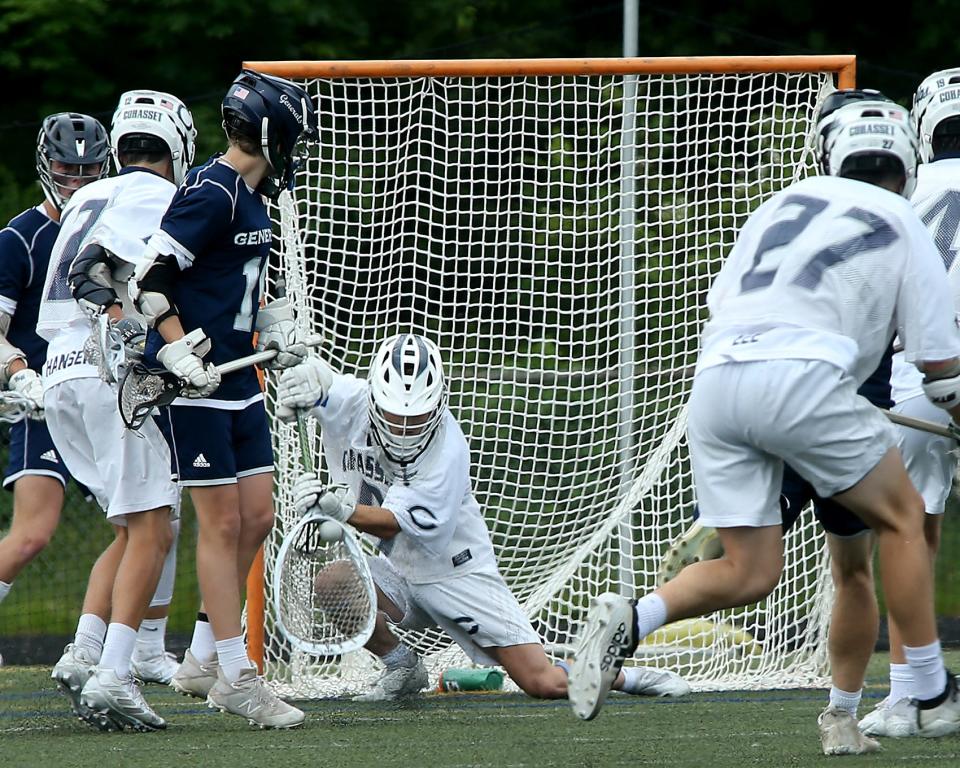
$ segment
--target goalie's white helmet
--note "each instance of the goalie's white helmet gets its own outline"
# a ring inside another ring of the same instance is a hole
[[[171,94],[149,90],[135,90],[123,93],[112,120],[111,143],[117,168],[120,169],[119,154],[121,149],[154,151],[148,136],[162,140],[169,150],[172,160],[174,183],[179,186],[194,160],[196,132],[192,115],[183,102]]]
[[[831,176],[847,176],[860,171],[888,171],[904,174],[905,181],[902,196],[909,198],[916,186],[916,169],[918,161],[918,142],[908,111],[896,103],[878,100],[874,101],[856,101],[843,106],[824,117],[818,127],[821,171]]]
[[[948,69],[933,73],[924,80],[918,88],[914,96],[912,114],[919,137],[919,149],[921,160],[926,163],[934,159],[933,141],[935,132],[942,134],[946,132],[955,135],[960,135],[960,118],[945,126],[946,121],[960,117],[960,69]]]
[[[373,436],[390,461],[403,465],[413,463],[427,448],[440,427],[447,405],[447,392],[439,349],[432,341],[415,334],[401,334],[385,340],[375,355],[368,376],[368,406]]]

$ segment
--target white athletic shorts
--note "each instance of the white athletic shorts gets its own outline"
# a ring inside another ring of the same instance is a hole
[[[911,481],[922,496],[927,514],[938,515],[943,513],[957,467],[956,442],[951,439],[897,424],[898,445]],[[892,411],[946,426],[951,419],[948,412],[932,404],[926,397],[921,395],[909,399],[895,405]]]
[[[368,557],[374,582],[387,598],[399,608],[403,615],[397,626],[404,629],[421,630],[439,627],[458,644],[474,663],[491,666],[499,663],[484,652],[485,648],[510,646],[542,642],[499,573],[472,572],[432,584],[410,584],[385,557]]]
[[[46,421],[52,438],[65,464],[73,476],[90,490],[112,524],[125,525],[123,515],[170,506],[175,513],[178,509],[179,491],[170,478],[170,454],[165,440],[152,418],[148,418],[137,434],[125,428],[118,409],[116,390],[97,378],[77,378],[59,382],[46,391],[44,399]]]
[[[689,403],[688,435],[701,523],[715,527],[761,527],[781,524],[779,501],[784,462],[789,463],[824,499],[851,488],[867,475],[896,443],[896,432],[880,410],[857,394],[857,382],[836,366],[820,361],[794,360],[765,361],[728,363],[705,369],[696,375]]]

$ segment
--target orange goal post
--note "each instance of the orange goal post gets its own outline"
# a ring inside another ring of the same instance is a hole
[[[502,572],[554,659],[571,653],[590,597],[606,590],[639,595],[656,587],[663,551],[689,526],[696,499],[685,439],[686,407],[709,285],[749,213],[778,189],[815,172],[815,114],[825,94],[855,84],[855,56],[707,57],[430,61],[244,62],[247,68],[294,79],[308,89],[318,108],[320,138],[294,188],[271,207],[278,236],[265,287],[269,299],[276,276],[283,274],[303,331],[325,337],[324,357],[342,372],[363,377],[377,344],[388,335],[411,330],[433,337],[444,353],[452,409],[470,442],[473,489],[486,518]],[[772,595],[759,604],[665,627],[642,643],[634,662],[674,668],[700,690],[818,685],[824,681],[831,586],[826,548],[812,515],[804,515],[787,537],[785,575]],[[289,646],[271,616],[270,584],[279,542],[295,521],[290,486],[300,467],[294,428],[274,421],[277,524],[248,583],[247,627],[250,649],[279,693],[296,697],[338,696],[361,691],[379,674],[379,661],[364,650],[337,658],[314,658]],[[424,659],[434,681],[444,668],[470,664],[464,654],[437,629],[399,630]],[[275,379],[267,378],[268,410],[275,408]],[[363,487],[372,504],[381,491],[373,481]],[[312,600],[311,585],[302,585],[304,602]]]

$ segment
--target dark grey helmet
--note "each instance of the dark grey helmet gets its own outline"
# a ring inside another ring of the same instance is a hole
[[[38,134],[36,156],[36,166],[41,185],[48,201],[58,210],[62,209],[76,185],[69,184],[72,179],[83,179],[87,182],[106,177],[109,172],[110,145],[107,132],[103,125],[93,117],[77,113],[56,113],[45,118]],[[94,166],[80,174],[57,174],[63,181],[55,181],[52,166],[53,160],[69,165]],[[63,194],[64,187],[69,191]]]

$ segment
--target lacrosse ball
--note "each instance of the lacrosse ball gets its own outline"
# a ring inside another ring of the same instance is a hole
[[[335,542],[340,540],[342,536],[342,529],[340,525],[335,522],[330,520],[326,520],[321,523],[319,530],[320,538],[325,542]]]

